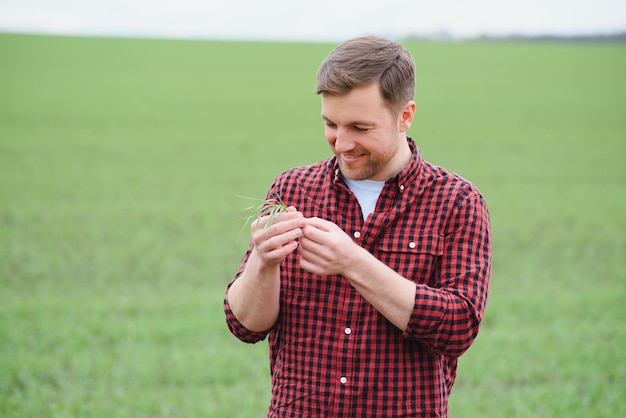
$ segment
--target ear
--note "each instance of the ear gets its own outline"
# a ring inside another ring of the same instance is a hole
[[[399,132],[404,132],[408,131],[412,124],[415,115],[416,105],[415,101],[408,101],[405,105],[401,110],[398,117],[399,127]]]

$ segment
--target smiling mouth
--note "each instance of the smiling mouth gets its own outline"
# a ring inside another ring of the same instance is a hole
[[[341,154],[341,158],[346,162],[348,163],[355,162],[359,160],[363,157],[364,157],[364,154],[355,155]]]

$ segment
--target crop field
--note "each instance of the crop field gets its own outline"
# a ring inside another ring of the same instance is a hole
[[[83,38],[0,34],[0,418],[78,417],[85,418],[264,417],[270,396],[267,344],[241,344],[226,328],[222,306],[225,287],[238,267],[249,237],[242,230],[248,204],[237,195],[263,197],[274,176],[282,170],[328,157],[318,97],[313,93],[316,69],[334,45],[326,44]],[[445,43],[406,41],[417,63],[417,117],[410,132],[427,160],[471,179],[485,195],[492,219],[494,264],[490,300],[478,340],[461,359],[450,405],[452,417],[614,417],[626,415],[626,52],[625,44],[467,42]]]

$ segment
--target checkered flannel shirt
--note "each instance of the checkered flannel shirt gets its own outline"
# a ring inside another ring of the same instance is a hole
[[[300,269],[298,250],[281,263],[280,313],[277,322],[267,332],[253,332],[245,328],[230,311],[227,292],[224,302],[227,324],[232,333],[244,342],[254,343],[269,337],[272,395],[268,417],[446,417],[448,413],[448,398],[456,376],[457,358],[468,349],[476,337],[486,304],[491,274],[491,241],[489,215],[483,198],[477,189],[467,180],[423,160],[415,143],[409,138],[413,158],[401,173],[387,181],[376,204],[375,212],[364,223],[358,201],[343,181],[335,157],[313,165],[291,169],[277,176],[267,196],[279,195],[286,204],[294,206],[307,217],[318,217],[334,222],[378,259],[417,285],[414,308],[406,331],[399,330],[375,309],[341,276],[317,276]],[[234,280],[241,274],[250,253],[250,247]]]

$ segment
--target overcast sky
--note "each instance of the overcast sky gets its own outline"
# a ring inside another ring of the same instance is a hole
[[[392,37],[402,37],[410,34],[429,35],[445,32],[456,37],[470,37],[485,34],[495,35],[518,34],[574,34],[613,33],[626,30],[626,0],[284,0],[0,0],[0,32],[17,32],[129,36],[146,36],[192,38],[314,41],[339,41],[364,33],[377,33]]]

